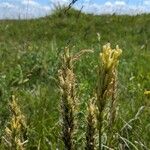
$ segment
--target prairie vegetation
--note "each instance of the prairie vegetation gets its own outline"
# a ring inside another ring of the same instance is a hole
[[[66,13],[62,10],[56,10],[52,15],[34,20],[1,20],[0,23],[0,121],[0,149],[30,149],[53,150],[58,149],[62,150],[70,142],[70,149],[101,149],[102,146],[104,149],[135,150],[150,150],[150,99],[149,95],[150,85],[150,25],[150,15],[146,14],[134,16],[125,16],[109,15],[97,16],[81,13],[75,10],[71,9]],[[117,44],[122,50],[121,58],[119,58],[119,65],[114,65],[113,69],[105,65],[103,55],[103,46],[110,42],[112,47],[118,49]],[[106,74],[108,67],[110,71],[111,80],[108,80]],[[69,55],[63,57],[67,46],[70,51]],[[66,103],[69,108],[66,115]],[[65,86],[69,92],[64,93]],[[64,88],[64,79],[67,81]],[[65,119],[70,121],[67,125]],[[74,63],[70,64],[71,58]],[[102,126],[97,123],[101,122]],[[101,53],[101,60],[99,54],[99,53]],[[83,54],[85,50],[87,53]]]

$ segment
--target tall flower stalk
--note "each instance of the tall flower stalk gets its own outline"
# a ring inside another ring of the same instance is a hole
[[[98,76],[97,93],[97,106],[98,108],[97,117],[99,136],[99,150],[103,149],[102,148],[102,137],[103,133],[102,131],[104,116],[104,112],[107,102],[107,101],[114,93],[114,81],[116,80],[115,75],[116,68],[118,64],[120,55],[121,55],[122,51],[117,45],[115,49],[111,49],[110,43],[109,43],[105,45],[104,44],[102,53],[100,53],[100,62],[101,62],[99,66]],[[113,105],[115,104],[114,101],[116,100],[113,100]]]

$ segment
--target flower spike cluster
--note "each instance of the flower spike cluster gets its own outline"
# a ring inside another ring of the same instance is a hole
[[[117,44],[116,49],[111,49],[111,46],[109,42],[108,44],[104,45],[103,47],[103,51],[104,52],[100,53],[100,57],[104,66],[104,68],[108,69],[106,70],[112,69],[117,65],[119,60],[118,60],[122,52],[122,51]]]

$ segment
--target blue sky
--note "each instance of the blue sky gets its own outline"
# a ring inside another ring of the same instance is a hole
[[[54,5],[59,5],[57,4],[63,5],[67,5],[72,0],[0,0],[0,19],[6,19],[4,18],[10,19],[15,18],[13,19],[24,18],[34,18],[42,16],[44,16],[51,13],[54,8]],[[77,9],[80,9],[83,5],[83,11],[88,13],[101,14],[113,14],[114,12],[118,14],[126,14],[133,15],[141,13],[150,13],[150,0],[79,0],[75,3],[74,7]]]

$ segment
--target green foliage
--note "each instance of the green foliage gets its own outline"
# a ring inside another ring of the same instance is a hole
[[[119,67],[119,116],[116,127],[119,141],[128,144],[128,149],[137,149],[141,150],[150,148],[150,117],[150,106],[149,97],[144,96],[144,91],[150,89],[150,43],[149,39],[150,35],[150,15],[125,16],[109,15],[96,16],[89,14],[84,14],[72,9],[66,12],[65,13],[65,8],[60,11],[59,9],[51,15],[46,17],[33,20],[19,20],[15,21],[11,20],[6,20],[0,21],[0,100],[0,138],[8,120],[9,116],[8,104],[10,96],[15,93],[20,100],[27,117],[29,130],[28,133],[29,138],[28,149],[41,149],[45,150],[52,149],[62,149],[62,143],[59,138],[60,126],[59,119],[60,105],[57,76],[57,71],[60,66],[60,62],[59,57],[65,46],[69,46],[74,51],[78,51],[84,49],[94,49],[94,53],[83,57],[75,66],[75,72],[77,76],[77,81],[78,95],[80,103],[80,110],[77,114],[81,121],[80,130],[77,134],[77,145],[83,146],[85,129],[84,122],[86,107],[86,103],[89,98],[95,91],[97,68],[97,62],[100,46],[107,43],[108,41],[114,44],[112,47],[117,44],[122,48],[123,52]],[[97,33],[100,33],[101,37],[100,45],[97,38]],[[138,111],[139,111],[138,117],[135,117]],[[144,106],[141,111],[141,106]]]

